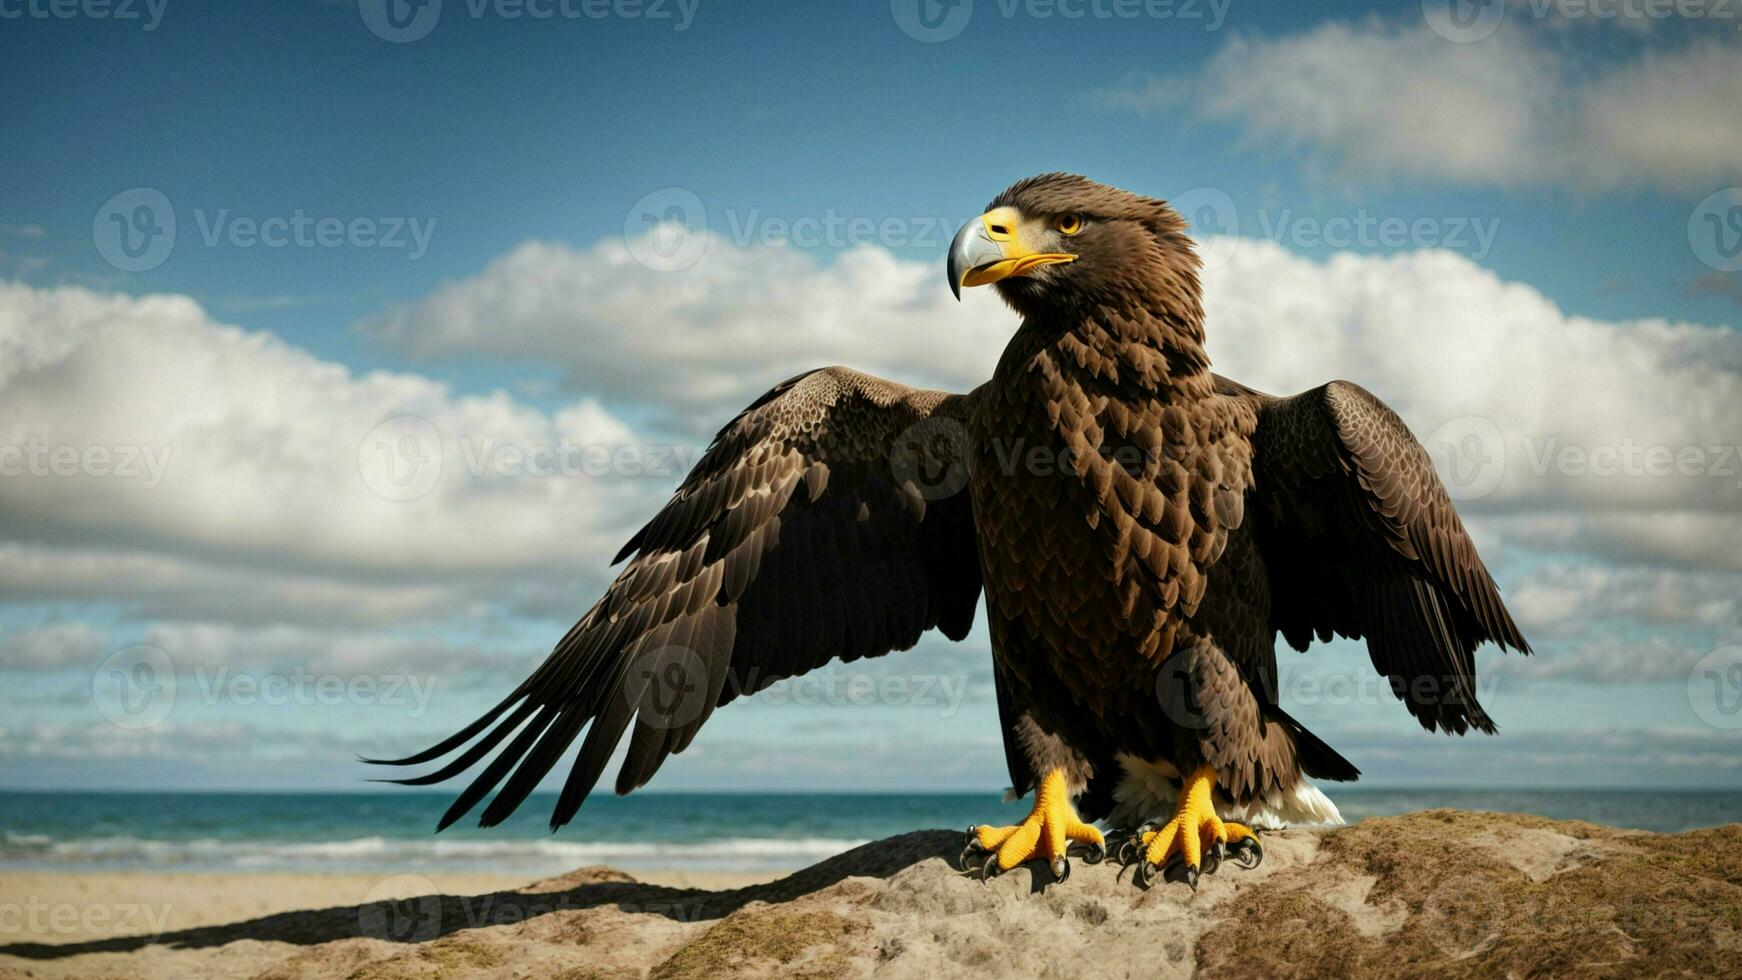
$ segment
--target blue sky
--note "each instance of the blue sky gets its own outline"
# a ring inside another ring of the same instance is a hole
[[[1354,646],[1283,656],[1291,673],[1346,680],[1347,698],[1291,686],[1301,716],[1382,783],[1742,786],[1735,713],[1721,710],[1741,637],[1738,479],[1723,472],[1742,417],[1741,295],[1729,218],[1742,214],[1742,37],[1728,18],[1582,17],[1551,4],[1506,6],[1491,35],[1447,37],[1437,4],[924,2],[946,39],[916,40],[910,4],[713,3],[534,18],[507,4],[441,0],[432,30],[398,44],[377,35],[353,2],[167,3],[156,21],[39,16],[45,7],[1,3],[0,123],[8,149],[0,192],[0,352],[1,445],[156,450],[162,477],[115,475],[85,457],[66,475],[27,466],[0,476],[1,786],[349,787],[363,777],[351,754],[409,748],[455,726],[511,686],[598,593],[611,551],[655,508],[683,468],[528,476],[503,459],[466,473],[481,445],[688,448],[790,368],[840,361],[905,380],[967,387],[983,376],[1010,324],[984,297],[949,303],[940,267],[950,231],[1014,178],[1058,168],[1182,202],[1205,221],[1212,351],[1222,371],[1278,391],[1347,376],[1388,399],[1423,438],[1491,437],[1507,467],[1462,505],[1541,656],[1493,669],[1498,740],[1429,738],[1378,688]],[[1002,785],[984,631],[956,649],[929,639],[919,650],[724,710],[654,786],[933,788]],[[430,423],[447,468],[423,494],[384,500],[362,457],[382,423],[410,417]],[[165,654],[175,671],[173,711],[146,727],[111,724],[114,666],[137,667],[139,643]],[[135,272],[114,259],[113,218],[130,219],[145,190],[175,218],[174,248]],[[1629,444],[1698,456],[1685,472],[1594,471],[1589,462]],[[261,245],[246,229],[300,217],[344,226],[333,244]],[[644,261],[673,204],[701,259],[674,270]],[[869,241],[774,243],[806,224],[877,226]],[[245,693],[259,681],[292,692],[277,706]],[[854,704],[853,683],[897,691]],[[1719,700],[1699,707],[1708,670]]]

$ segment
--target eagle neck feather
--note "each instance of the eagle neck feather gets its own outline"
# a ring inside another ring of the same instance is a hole
[[[1140,287],[1087,299],[1071,308],[1057,308],[1024,321],[1022,333],[1030,334],[1030,342],[1062,373],[1078,377],[1084,384],[1103,389],[1109,384],[1125,395],[1175,395],[1190,398],[1207,397],[1214,390],[1209,358],[1204,346],[1203,314],[1194,273],[1146,282]]]

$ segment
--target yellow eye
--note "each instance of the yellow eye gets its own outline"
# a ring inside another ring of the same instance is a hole
[[[1079,234],[1085,225],[1080,215],[1068,214],[1055,218],[1053,223],[1056,230],[1067,236]]]

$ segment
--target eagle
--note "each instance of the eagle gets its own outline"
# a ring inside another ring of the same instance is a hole
[[[1373,667],[1426,730],[1495,732],[1478,698],[1473,653],[1483,643],[1530,652],[1425,452],[1396,413],[1360,386],[1339,380],[1287,398],[1265,394],[1211,372],[1197,257],[1184,220],[1168,203],[1066,173],[1048,173],[1016,182],[954,237],[946,262],[951,291],[990,284],[1021,319],[989,380],[967,394],[917,389],[838,366],[815,370],[779,383],[725,425],[667,503],[620,550],[621,573],[524,681],[481,717],[433,747],[385,765],[446,764],[395,783],[433,785],[485,763],[439,820],[441,830],[490,797],[479,823],[493,827],[513,812],[585,732],[550,818],[553,831],[573,818],[627,737],[616,793],[641,788],[726,703],[822,665],[910,649],[931,629],[962,641],[984,595],[1004,752],[1015,796],[1035,795],[1031,814],[1015,826],[970,828],[963,859],[987,875],[1039,860],[1062,880],[1072,853],[1100,861],[1109,851],[1099,820],[1129,832],[1119,849],[1145,887],[1156,873],[1192,884],[1227,857],[1250,868],[1263,856],[1253,828],[1278,819],[1337,820],[1335,809],[1309,780],[1355,780],[1360,771],[1278,705],[1276,639],[1304,652],[1314,639],[1364,639]]]

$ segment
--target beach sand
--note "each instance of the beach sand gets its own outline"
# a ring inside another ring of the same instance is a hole
[[[0,873],[0,945],[22,942],[63,943],[145,934],[158,934],[264,917],[287,911],[363,904],[430,894],[475,895],[520,889],[533,883],[529,877],[485,874],[197,873],[29,871]],[[637,871],[634,878],[645,883],[687,889],[724,890],[762,883],[781,876],[772,872]]]

